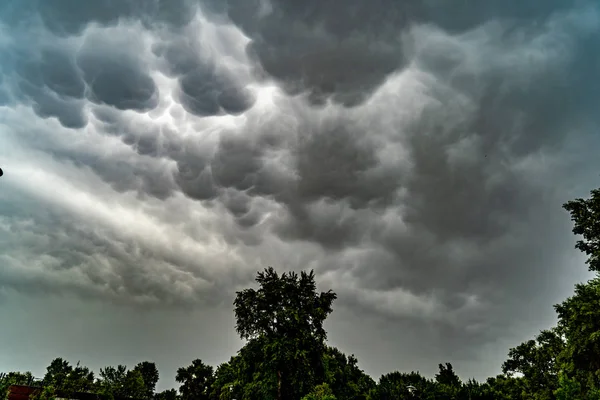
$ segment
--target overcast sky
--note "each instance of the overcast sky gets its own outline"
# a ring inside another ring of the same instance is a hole
[[[374,377],[397,369],[433,375],[439,362],[452,362],[462,378],[496,375],[509,349],[554,323],[553,305],[571,293],[573,284],[588,277],[561,203],[599,186],[600,8],[596,0],[480,0],[476,2],[432,0],[0,0],[0,168],[0,327],[0,371],[31,370],[39,377],[52,358],[60,356],[93,368],[155,360],[161,373],[160,388],[173,387],[175,370],[197,358],[214,365],[227,360],[243,343],[235,336],[232,303],[236,291],[252,285],[256,271],[272,265],[279,271],[314,269],[321,288],[339,293],[327,325],[330,343],[358,357],[361,367]]]

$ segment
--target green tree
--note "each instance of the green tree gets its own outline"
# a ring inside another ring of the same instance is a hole
[[[418,372],[404,373],[396,371],[390,373],[382,375],[380,378],[376,388],[372,392],[370,396],[372,400],[385,400],[408,399],[414,398],[410,392],[409,386],[415,387],[417,391],[422,396],[432,392],[432,382],[429,381]]]
[[[159,379],[159,373],[155,363],[146,361],[137,364],[134,368],[134,370],[139,371],[143,379],[145,390],[144,399],[149,399],[153,397],[155,391],[156,385]]]
[[[121,390],[118,394],[120,396],[135,399],[144,399],[147,395],[148,391],[145,384],[143,375],[142,375],[141,371],[135,369],[127,371]]]
[[[298,399],[311,391],[315,384],[323,381],[324,373],[322,362],[325,348],[326,333],[322,324],[332,311],[332,304],[337,295],[331,291],[317,293],[314,272],[302,272],[299,277],[295,272],[284,273],[280,276],[270,267],[257,274],[256,280],[260,286],[258,290],[248,289],[238,292],[235,301],[236,330],[243,339],[264,339],[263,353],[262,374],[270,374],[276,378],[276,399]]]
[[[558,328],[566,339],[566,346],[564,354],[563,367],[569,376],[577,377],[584,388],[600,387],[600,282],[600,278],[596,278],[584,284],[576,285],[574,296],[555,306],[559,319]]]
[[[565,340],[566,345],[561,358],[561,368],[564,372],[563,382],[569,382],[574,378],[581,387],[582,394],[589,398],[593,397],[600,386],[600,278],[598,274],[600,270],[600,189],[591,190],[591,196],[587,199],[579,198],[562,205],[569,213],[574,224],[573,231],[574,235],[581,235],[582,239],[577,241],[576,248],[586,254],[589,270],[596,273],[596,277],[588,282],[576,284],[574,295],[554,307],[558,315],[558,330]]]
[[[568,377],[563,371],[559,375],[559,379],[558,388],[554,392],[556,400],[568,400],[577,399],[581,398],[581,386],[577,380],[573,378]]]
[[[94,373],[86,367],[78,364],[74,367],[67,361],[61,358],[55,358],[50,364],[42,381],[45,390],[37,397],[44,398],[53,398],[56,391],[60,391],[69,395],[78,392],[93,392],[96,390],[94,378]]]
[[[588,256],[587,263],[590,271],[600,272],[600,189],[591,190],[591,197],[587,199],[578,198],[564,204],[563,208],[568,211],[574,224],[573,231],[574,234],[583,236],[582,240],[577,241],[576,248],[583,252]]]
[[[122,365],[118,365],[116,368],[112,366],[101,368],[99,374],[99,378],[97,382],[98,392],[102,394],[113,396],[117,396],[123,391],[123,387],[127,370],[126,366]]]
[[[325,376],[325,381],[332,390],[333,393],[338,400],[364,400],[376,385],[372,378],[366,374],[358,366],[358,361],[354,355],[347,356],[336,348],[328,346],[324,354]]]
[[[57,358],[52,360],[43,379],[44,386],[52,386],[57,389],[61,389],[64,387],[68,377],[72,370],[72,367],[69,362],[61,358]]]
[[[486,392],[493,400],[516,400],[523,399],[523,394],[527,391],[523,379],[519,377],[512,377],[501,375],[497,376],[488,378]]]
[[[169,389],[155,394],[154,397],[155,400],[178,400],[179,398],[177,391],[174,389]]]
[[[203,363],[200,359],[196,359],[187,367],[178,368],[176,375],[176,381],[181,384],[179,391],[183,400],[209,400],[212,386],[214,379],[213,368],[210,366]]]
[[[336,397],[331,389],[328,384],[324,383],[319,385],[318,385],[307,395],[302,398],[302,400],[336,400]]]
[[[435,380],[437,384],[437,389],[438,395],[451,399],[456,398],[461,388],[462,383],[460,379],[455,372],[451,363],[446,363],[444,364],[439,364],[439,372],[435,376]]]
[[[114,397],[124,397],[136,399],[141,399],[145,398],[147,391],[142,374],[138,369],[129,370],[123,365],[118,365],[116,368],[111,366],[100,369],[100,378],[97,383],[98,387],[98,393]]]
[[[435,375],[435,379],[438,384],[454,387],[457,387],[461,385],[461,381],[455,372],[451,363],[445,363],[445,365],[439,363],[439,372]]]
[[[554,392],[558,386],[558,375],[560,366],[557,360],[566,345],[556,329],[542,331],[534,340],[529,340],[514,348],[510,349],[507,361],[503,363],[502,369],[504,373],[510,376],[517,374],[521,374],[528,393],[533,398],[541,400],[549,400],[554,398]]]
[[[238,355],[231,357],[229,362],[223,363],[216,368],[212,385],[210,399],[213,400],[229,400],[233,398],[242,398],[243,396],[241,392],[246,384],[251,381],[253,375],[252,371],[247,371],[247,374],[243,374],[241,370],[242,362],[239,350]]]
[[[486,384],[482,384],[478,382],[473,379],[469,379],[467,382],[462,385],[456,398],[462,400],[494,400],[494,398],[489,395]]]
[[[1,400],[5,399],[8,394],[8,390],[11,385],[28,385],[33,379],[31,372],[27,372],[23,373],[19,372],[8,372],[10,373],[3,374],[0,378],[0,398]]]

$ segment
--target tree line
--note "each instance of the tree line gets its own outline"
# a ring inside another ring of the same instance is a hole
[[[111,398],[124,397],[143,400],[388,400],[395,399],[520,400],[600,400],[600,189],[592,190],[589,198],[569,201],[562,207],[570,213],[574,234],[580,236],[575,247],[586,254],[589,270],[596,273],[593,279],[576,285],[573,295],[554,307],[558,316],[557,325],[541,332],[535,337],[509,350],[507,359],[502,366],[502,373],[483,382],[472,379],[464,381],[459,378],[450,363],[439,364],[439,372],[432,378],[425,377],[418,372],[393,372],[383,375],[376,382],[360,368],[356,358],[328,345],[323,323],[331,312],[336,295],[333,291],[317,292],[314,271],[297,273],[293,272],[279,274],[270,267],[257,274],[258,289],[247,289],[237,292],[234,304],[237,333],[247,342],[231,359],[214,369],[199,359],[175,371],[179,388],[156,392],[159,373],[154,362],[141,362],[131,369],[123,366],[101,368],[98,377],[86,367],[58,358],[52,361],[39,385],[42,389],[36,393],[34,400],[56,399],[58,393],[92,393]],[[31,383],[32,373],[11,372],[0,377],[0,398],[5,398],[10,385]]]

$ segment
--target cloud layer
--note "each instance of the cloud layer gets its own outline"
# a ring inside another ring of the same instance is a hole
[[[470,7],[432,0],[349,2],[267,0],[191,1],[97,1],[91,4],[65,0],[3,1],[0,6],[0,157],[5,174],[0,184],[0,293],[68,294],[136,307],[209,307],[229,302],[235,290],[250,284],[256,270],[272,264],[280,270],[314,268],[321,283],[339,292],[340,306],[403,326],[433,326],[447,349],[487,345],[513,332],[519,321],[550,306],[574,256],[568,226],[560,203],[596,185],[588,173],[596,170],[599,81],[600,8],[594,1],[538,1],[480,2]]]

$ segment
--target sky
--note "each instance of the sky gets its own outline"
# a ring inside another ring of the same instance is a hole
[[[161,374],[159,388],[173,387],[175,370],[198,358],[214,366],[229,359],[243,344],[235,334],[232,302],[236,291],[253,286],[256,272],[270,265],[280,272],[314,269],[320,290],[332,289],[339,295],[326,326],[331,344],[358,357],[361,368],[374,377],[396,370],[434,375],[440,362],[452,362],[460,377],[481,379],[498,373],[509,349],[556,322],[552,305],[571,295],[573,284],[589,277],[582,256],[576,252],[569,217],[560,205],[599,186],[600,58],[600,4],[593,0],[480,0],[473,2],[433,0],[95,0],[0,0],[0,168],[0,331],[0,371],[29,370],[41,377],[52,358],[63,357],[98,370],[102,366],[155,361]]]

